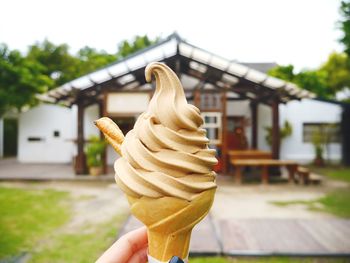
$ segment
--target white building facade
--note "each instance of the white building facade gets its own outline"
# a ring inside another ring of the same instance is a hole
[[[76,139],[77,115],[75,107],[69,108],[57,105],[43,104],[19,115],[18,161],[28,163],[71,163],[76,153]],[[310,141],[305,141],[305,125],[312,124],[336,124],[340,122],[342,110],[342,107],[336,104],[309,99],[305,99],[300,101],[293,101],[280,105],[280,127],[287,120],[292,126],[292,134],[281,142],[280,155],[281,159],[286,159],[295,160],[301,163],[308,163],[312,161],[315,155],[313,145]],[[263,150],[271,150],[265,139],[266,133],[265,127],[271,126],[271,111],[270,107],[263,105],[259,105],[258,110],[258,149]],[[90,135],[99,135],[98,129],[94,126],[93,121],[99,118],[99,110],[97,105],[93,105],[85,109],[84,118],[84,134],[86,141]],[[227,117],[235,116],[250,119],[249,101],[227,101]],[[335,142],[330,144],[326,152],[326,158],[336,162],[341,160],[341,142]],[[110,146],[107,152],[107,162],[110,166],[118,156]],[[250,146],[250,137],[251,129],[249,125],[244,128]],[[135,112],[133,116],[135,121],[139,114]],[[128,104],[132,107],[133,103]]]

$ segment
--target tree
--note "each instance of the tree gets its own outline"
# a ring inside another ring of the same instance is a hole
[[[20,112],[23,108],[35,105],[37,101],[35,97],[36,93],[42,93],[48,90],[48,87],[52,85],[52,81],[46,74],[42,74],[43,68],[41,64],[35,61],[29,60],[22,56],[20,52],[16,50],[10,51],[5,44],[1,44],[0,47],[0,117],[4,115],[9,110],[16,109]]]
[[[304,70],[295,75],[294,81],[298,86],[302,88],[310,91],[316,94],[317,94],[318,97],[330,99],[334,97],[334,92],[328,87],[327,82],[327,76],[325,72],[324,71],[316,70]]]
[[[343,32],[343,36],[341,37],[340,41],[344,46],[345,49],[344,50],[347,55],[350,56],[350,2],[349,0],[345,0],[341,2],[340,13],[342,18],[341,19],[339,22],[340,22],[340,28]]]
[[[341,90],[345,87],[350,87],[350,75],[349,58],[346,53],[342,53],[332,52],[329,56],[327,61],[321,66],[319,70],[325,74],[328,87],[331,89],[333,94]]]
[[[295,77],[294,70],[294,66],[292,65],[289,65],[285,66],[277,66],[269,70],[268,74],[277,78],[279,78],[288,81],[293,82]]]
[[[13,109],[21,110],[25,107],[30,107],[37,104],[36,94],[45,92],[76,78],[105,66],[119,59],[148,46],[158,41],[158,38],[152,41],[146,36],[136,36],[133,41],[124,41],[119,44],[119,51],[115,54],[110,54],[104,51],[99,51],[93,48],[86,46],[81,49],[73,56],[69,51],[69,47],[66,43],[57,45],[46,39],[42,42],[37,42],[29,47],[26,56],[15,50],[11,51],[5,44],[0,44],[0,117],[5,113]]]
[[[115,54],[109,54],[106,52],[102,50],[103,51],[98,51],[94,48],[93,48],[86,46],[78,51],[77,57],[79,60],[79,68],[78,68],[76,73],[77,77],[86,74],[111,63],[116,61],[119,55]]]
[[[159,39],[158,37],[153,40],[150,40],[147,35],[143,35],[145,36],[137,36],[131,41],[125,40],[121,42],[118,46],[118,55],[123,58],[129,55],[145,48],[159,41]]]
[[[300,87],[315,93],[320,97],[329,98],[333,95],[329,89],[328,90],[326,76],[325,72],[316,70],[305,70],[298,73],[294,73],[294,65],[288,65],[286,66],[278,66],[272,69],[268,73],[269,75],[288,81],[294,83]]]
[[[42,64],[42,73],[49,77],[53,80],[52,84],[49,88],[54,88],[75,78],[78,76],[80,60],[76,57],[72,56],[69,52],[69,46],[66,44],[55,45],[47,39],[42,42],[37,42],[29,47],[29,49],[26,58],[31,61]]]

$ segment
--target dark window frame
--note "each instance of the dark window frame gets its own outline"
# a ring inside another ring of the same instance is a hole
[[[302,137],[303,143],[312,143],[312,131],[307,131],[306,128],[308,126],[310,127],[307,129],[313,129],[311,128],[313,125],[314,132],[318,129],[320,130],[321,134],[328,133],[332,133],[325,136],[327,136],[326,143],[341,143],[340,123],[332,122],[304,122],[302,128]]]

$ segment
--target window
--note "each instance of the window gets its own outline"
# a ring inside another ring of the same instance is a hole
[[[221,144],[222,136],[221,114],[222,113],[216,112],[202,112],[202,116],[204,121],[202,128],[206,129],[207,133],[207,137],[208,137],[210,141],[209,144],[212,145],[219,145]]]
[[[44,141],[44,139],[40,137],[29,137],[26,139],[30,142],[33,142]]]
[[[219,93],[202,93],[200,96],[200,109],[203,110],[216,110],[221,109],[222,105],[221,104],[221,94]]]
[[[56,137],[60,137],[60,132],[57,130],[56,129],[53,133],[53,136]]]
[[[304,123],[303,126],[303,142],[312,143],[314,137],[318,135],[322,137],[326,144],[327,143],[339,143],[340,141],[340,127],[338,123]]]

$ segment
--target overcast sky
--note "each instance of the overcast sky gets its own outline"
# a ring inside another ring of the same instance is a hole
[[[227,58],[247,62],[269,62],[274,61],[280,64],[294,64],[298,69],[316,67],[325,60],[330,52],[343,49],[337,42],[341,34],[337,28],[336,22],[339,18],[339,0],[236,0],[226,1],[216,0],[212,1],[186,0],[161,0],[157,1],[149,0],[140,1],[116,0],[111,1],[101,0],[0,0],[0,41],[5,43],[14,48],[25,51],[28,45],[46,38],[55,43],[68,43],[73,52],[86,45],[111,52],[116,52],[118,43],[122,40],[131,38],[136,35],[147,34],[151,37],[160,36],[164,37],[176,31],[190,43]]]

